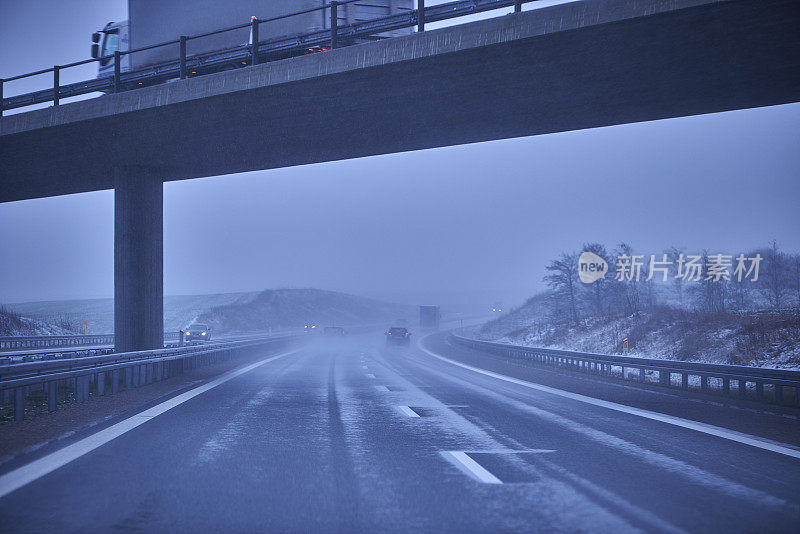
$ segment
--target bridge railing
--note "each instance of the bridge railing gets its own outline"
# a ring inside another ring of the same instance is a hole
[[[360,0],[339,0],[326,3],[318,7],[264,19],[253,18],[250,22],[195,35],[182,36],[178,39],[127,51],[117,51],[113,54],[55,66],[45,69],[0,79],[0,117],[4,111],[49,102],[58,107],[61,99],[98,92],[117,93],[176,78],[185,79],[191,74],[201,75],[203,70],[212,72],[215,66],[232,63],[255,65],[278,54],[326,45],[335,48],[344,41],[375,36],[389,31],[415,27],[420,31],[424,30],[425,24],[513,6],[515,12],[520,12],[523,4],[540,0],[462,0],[426,7],[423,0],[418,0],[418,9],[347,25],[338,25],[337,7]],[[258,29],[263,24],[322,10],[330,10],[329,29],[267,39],[260,38]],[[250,27],[252,44],[223,50],[187,56],[186,49],[187,42],[217,34],[244,29]],[[179,48],[178,56],[174,60],[123,73],[121,69],[121,57],[176,44]],[[65,69],[114,59],[114,75],[63,85],[59,82]],[[3,98],[4,85],[10,82],[52,73],[52,88]]]
[[[451,339],[456,343],[474,349],[528,362],[574,371],[588,373],[610,378],[614,377],[687,390],[694,389],[707,393],[717,393],[726,397],[735,396],[739,398],[783,404],[787,401],[787,391],[792,392],[793,404],[800,407],[800,371],[762,368],[755,367],[619,356],[522,346],[478,340],[458,333],[451,333]]]
[[[297,334],[275,337],[266,337],[223,343],[124,353],[114,353],[105,355],[4,365],[0,365],[0,412],[12,410],[14,420],[23,420],[27,408],[45,404],[49,412],[56,411],[59,402],[68,399],[86,403],[91,395],[101,396],[124,389],[130,389],[168,378],[199,366],[212,364],[251,354],[266,348],[279,348],[303,338]]]
[[[0,337],[0,350],[37,349],[97,345],[114,345],[114,334],[78,334],[76,335],[58,335],[36,336],[6,336]],[[179,332],[165,332],[164,337],[164,341],[175,341],[179,339]]]

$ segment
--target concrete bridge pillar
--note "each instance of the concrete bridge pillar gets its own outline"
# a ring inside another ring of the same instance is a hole
[[[114,168],[115,200],[114,277],[115,295],[115,351],[121,352],[163,348],[163,183],[161,174],[154,169],[140,166],[122,166]]]

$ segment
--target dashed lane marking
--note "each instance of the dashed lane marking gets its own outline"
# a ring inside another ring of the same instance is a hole
[[[483,483],[490,484],[502,484],[502,481],[492,474],[463,451],[441,451],[441,455],[452,464],[469,476]]]
[[[398,410],[405,415],[409,417],[415,418],[419,418],[421,416],[408,406],[402,405],[399,406],[397,406]]]

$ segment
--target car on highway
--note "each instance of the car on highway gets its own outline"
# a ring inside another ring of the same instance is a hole
[[[199,342],[207,342],[211,340],[210,327],[205,324],[194,323],[187,327],[184,333],[184,340],[186,343]]]
[[[397,344],[408,345],[410,342],[410,338],[411,334],[406,327],[391,327],[385,334],[387,344]]]
[[[342,336],[346,335],[346,332],[342,327],[329,326],[328,327],[324,327],[323,331],[323,335],[328,336]]]

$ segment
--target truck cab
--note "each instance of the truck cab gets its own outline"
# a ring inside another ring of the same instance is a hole
[[[101,30],[92,35],[91,57],[98,58],[106,56],[112,56],[118,49],[121,53],[130,49],[129,24],[127,20],[120,22],[110,22]],[[113,76],[115,63],[113,56],[102,60],[98,62],[98,77],[102,77]],[[130,56],[126,55],[121,58],[120,72],[126,72],[130,70]]]

